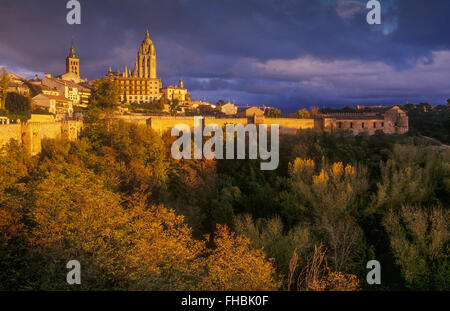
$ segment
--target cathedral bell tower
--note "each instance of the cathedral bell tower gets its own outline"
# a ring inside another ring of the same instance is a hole
[[[72,42],[69,54],[66,59],[66,73],[74,73],[79,79],[80,75],[79,64],[79,59],[76,54],[75,51],[74,47],[73,42]]]
[[[149,33],[147,29],[144,41],[141,44],[138,53],[134,70],[133,71],[132,76],[135,77],[151,79],[157,79],[156,70],[156,53],[154,45],[150,39]]]

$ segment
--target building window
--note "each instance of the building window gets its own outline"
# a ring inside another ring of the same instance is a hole
[[[382,122],[381,125],[381,127],[384,127],[384,122]]]
[[[350,128],[353,128],[353,122],[350,122]]]
[[[373,124],[374,129],[375,128],[377,127],[376,122],[373,123]]]
[[[362,128],[365,128],[365,124],[366,123],[362,122]]]

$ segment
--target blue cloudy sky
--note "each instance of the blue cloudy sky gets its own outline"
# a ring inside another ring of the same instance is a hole
[[[366,0],[101,0],[80,0],[82,8],[82,25],[67,25],[66,20],[66,0],[0,0],[0,65],[17,74],[29,77],[46,72],[57,74],[64,72],[64,62],[72,36],[81,61],[81,74],[91,80],[102,77],[110,66],[115,70],[133,67],[138,47],[148,27],[157,51],[158,73],[165,85],[175,84],[181,75],[194,98],[215,102],[220,99],[233,100],[240,105],[253,104],[273,106],[289,111],[308,106],[340,106],[362,104],[378,104],[389,105],[425,101],[442,105],[450,96],[450,0],[382,0],[382,25],[371,26],[366,23]]]

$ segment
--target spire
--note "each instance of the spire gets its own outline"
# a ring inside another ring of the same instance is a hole
[[[182,78],[180,78],[178,86],[180,88],[184,88],[184,84]]]
[[[149,31],[147,27],[146,34],[146,38],[150,38],[149,33]]]
[[[71,46],[68,57],[71,58],[75,58],[77,57],[75,51],[74,46],[74,42],[73,37],[71,41]]]

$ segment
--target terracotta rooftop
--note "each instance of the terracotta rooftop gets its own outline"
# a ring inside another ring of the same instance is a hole
[[[38,95],[42,95],[50,99],[61,100],[66,101],[70,101],[69,99],[63,96],[50,95],[44,94],[40,94]]]

